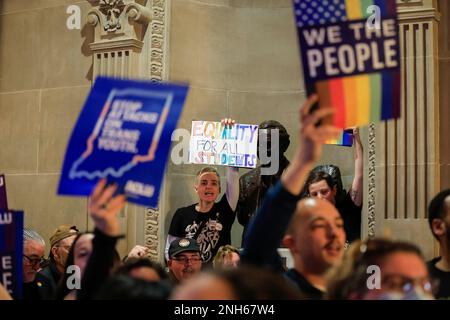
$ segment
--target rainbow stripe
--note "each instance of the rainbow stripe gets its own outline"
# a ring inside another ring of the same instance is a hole
[[[331,139],[326,142],[326,144],[333,145],[343,146],[347,146],[349,147],[353,145],[353,135],[345,131],[342,131],[337,139]]]
[[[332,107],[336,109],[333,124],[341,128],[346,128],[398,117],[400,113],[400,76],[398,70],[384,70],[380,72],[332,79],[316,82],[315,86],[315,90],[319,95],[320,99],[319,103],[321,107]],[[345,0],[346,11],[348,20],[355,20],[367,18],[371,14],[367,12],[367,8],[372,5],[376,5],[380,8],[382,16],[393,16],[396,12],[396,6],[395,1],[377,0]]]

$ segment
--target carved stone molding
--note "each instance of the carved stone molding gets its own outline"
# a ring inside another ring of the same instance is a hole
[[[368,139],[368,150],[369,154],[368,159],[369,164],[368,169],[368,177],[369,181],[368,186],[368,237],[371,238],[375,236],[375,231],[376,213],[375,209],[376,177],[375,173],[376,169],[376,161],[375,124],[371,123],[369,126]]]
[[[165,69],[164,62],[166,53],[165,50],[166,33],[167,17],[167,4],[166,0],[153,0],[152,5],[152,13],[151,32],[150,55],[150,76],[151,80],[156,81],[161,81],[164,79]]]
[[[152,16],[152,11],[140,3],[144,1],[104,0],[92,2],[93,8],[88,12],[87,19],[87,23],[94,27],[94,42],[89,45],[93,53],[93,79],[99,75],[105,75],[119,77],[136,77],[140,75],[140,56],[144,43],[144,37]]]
[[[104,30],[106,31],[113,32],[121,28],[120,18],[119,18],[123,11],[125,6],[123,0],[100,0],[99,11],[104,15],[105,19]]]
[[[87,19],[87,23],[95,27],[95,42],[109,40],[110,41],[117,38],[133,38],[140,41],[143,40],[144,31],[151,20],[152,16],[152,13],[149,9],[142,5],[133,1],[124,2],[123,0],[101,0],[88,12]]]
[[[169,0],[153,0],[151,4],[152,15],[152,19],[150,27],[151,34],[149,47],[150,49],[150,78],[152,81],[159,82],[165,79],[166,48],[168,18],[167,20]],[[162,227],[162,217],[160,214],[160,208],[156,209],[149,208],[145,217],[145,245],[150,248],[150,258],[154,260],[163,259],[160,250],[162,244],[160,240],[163,236],[160,231]]]
[[[149,258],[155,261],[159,261],[159,236],[160,222],[159,224],[160,216],[159,211],[156,209],[148,208],[145,217],[145,246],[150,249],[148,254]]]

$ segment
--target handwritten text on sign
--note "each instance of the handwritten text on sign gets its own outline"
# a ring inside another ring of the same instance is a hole
[[[256,168],[257,156],[258,125],[242,124],[236,124],[232,126],[226,126],[219,122],[203,121],[192,121],[192,127],[190,145],[190,163],[230,166],[252,168]]]

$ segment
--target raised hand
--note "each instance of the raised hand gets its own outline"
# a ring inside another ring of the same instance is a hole
[[[150,250],[146,247],[141,245],[137,245],[132,248],[132,250],[128,253],[127,258],[127,259],[132,258],[138,258],[145,257],[149,251]]]
[[[120,224],[117,215],[123,208],[126,203],[126,199],[125,195],[120,195],[113,197],[113,195],[117,189],[117,185],[114,184],[106,186],[106,179],[101,179],[97,184],[89,199],[89,206],[88,204],[89,213],[93,220],[97,229],[109,236],[116,236],[120,235]]]
[[[311,111],[312,106],[318,101],[318,96],[313,93],[302,106],[299,111],[300,117],[300,129],[299,136],[300,144],[299,155],[302,163],[308,164],[312,164],[320,159],[322,151],[322,147],[325,142],[331,139],[337,138],[341,130],[331,125],[327,124],[317,125],[320,121],[334,114],[334,109],[326,108],[318,109],[312,112]]]
[[[234,120],[230,118],[225,118],[221,120],[222,125],[229,126],[231,127],[232,126],[235,124],[235,120]]]
[[[316,161],[320,159],[322,151],[322,147],[325,142],[338,136],[341,130],[329,124],[319,124],[321,120],[333,114],[334,109],[319,109],[311,112],[311,108],[318,100],[318,96],[314,94],[303,104],[299,111],[299,120],[300,124],[299,135],[299,145],[291,162],[283,174],[281,179],[284,186],[291,194],[299,195],[304,184],[306,178],[310,170]]]

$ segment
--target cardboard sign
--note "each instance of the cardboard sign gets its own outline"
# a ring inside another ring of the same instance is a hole
[[[193,121],[191,133],[189,158],[191,163],[199,164],[218,165],[251,168],[255,168],[257,161],[257,151],[258,125],[240,124],[236,124],[232,126],[224,126],[221,122],[201,121]]]
[[[23,243],[23,211],[16,211],[0,210],[0,281],[4,287],[14,298],[19,299],[22,297],[22,275],[23,271],[22,267]]]
[[[58,193],[65,195],[90,195],[99,179],[104,178],[118,184],[118,191],[126,195],[129,202],[153,207],[157,207],[159,192],[171,142],[171,135],[177,124],[188,90],[187,85],[160,84],[144,81],[123,80],[99,77],[93,87],[75,126],[68,145],[59,186]]]
[[[0,210],[7,210],[8,208],[7,197],[6,188],[6,184],[5,175],[1,174],[3,175],[0,175]]]
[[[393,118],[398,118],[400,114],[400,54],[398,28],[395,0],[293,0],[302,61],[305,84],[308,95],[316,92],[319,96],[319,106],[326,108],[332,107],[336,109],[333,122],[338,127],[345,128]]]

